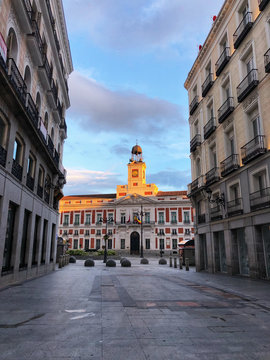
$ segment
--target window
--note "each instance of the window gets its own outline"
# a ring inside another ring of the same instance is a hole
[[[112,239],[108,239],[108,249],[112,249]]]
[[[73,249],[78,249],[78,239],[74,239],[73,244]]]
[[[34,155],[31,153],[30,153],[28,158],[27,171],[27,175],[31,177],[32,178],[34,178],[35,174],[35,165],[36,163]]]
[[[74,235],[77,236],[78,236],[78,230],[74,230]]]
[[[172,235],[177,235],[177,230],[176,229],[172,229]]]
[[[65,226],[69,225],[69,215],[68,214],[64,214],[64,220],[63,225]]]
[[[29,93],[31,93],[31,85],[32,81],[31,72],[29,67],[28,64],[25,68],[24,77],[24,81],[26,85],[27,89],[26,91]]]
[[[190,235],[190,229],[185,229],[185,235]]]
[[[96,239],[96,249],[100,249],[100,239]]]
[[[43,194],[44,178],[44,170],[40,165],[39,169],[38,178],[38,194],[41,198]]]
[[[164,230],[165,229],[160,229],[159,231],[159,235],[165,235]]]
[[[177,222],[177,216],[176,212],[171,212],[171,222],[172,224],[176,224]]]
[[[109,229],[108,231],[108,235],[111,236],[112,236],[113,232],[112,234],[112,229]]]
[[[148,239],[145,239],[145,249],[149,250],[150,248],[150,239],[146,238]]]
[[[159,224],[163,224],[164,222],[164,213],[163,212],[159,212],[158,215],[158,220],[159,218],[158,222]]]
[[[253,175],[253,180],[254,192],[260,191],[267,188],[267,176],[266,169],[264,169],[260,171]]]
[[[45,201],[49,204],[50,200],[50,196],[51,184],[51,179],[49,175],[47,174],[45,182],[45,190],[44,197]]]
[[[88,236],[89,236],[89,230],[85,230],[85,235]]]
[[[196,169],[196,176],[198,179],[201,175],[201,163],[200,158],[197,158],[195,166],[196,166],[195,171]]]
[[[90,225],[91,221],[91,217],[90,214],[86,214],[85,219],[85,225]]]
[[[121,249],[125,249],[125,239],[121,239]]]
[[[18,137],[16,137],[15,140],[14,144],[13,159],[15,162],[21,166],[22,166],[23,162],[23,144],[22,140]]]
[[[97,213],[97,223],[101,223],[102,214],[101,213]]]
[[[222,99],[223,99],[222,103],[224,103],[227,99],[231,97],[231,92],[230,79],[228,76],[225,81],[222,84],[222,89],[221,87],[222,93]]]
[[[145,223],[149,224],[150,222],[150,212],[145,212]]]
[[[190,215],[189,211],[184,211],[184,223],[190,223]]]
[[[74,225],[79,225],[80,219],[80,214],[75,214],[75,218]]]
[[[14,229],[16,210],[16,206],[12,203],[9,204],[7,223],[5,238],[4,250],[3,259],[2,271],[10,271],[12,268],[11,262],[13,245],[14,235]]]
[[[172,239],[172,249],[177,249],[177,239]]]
[[[89,239],[85,239],[85,248],[84,246],[85,250],[87,250],[89,249]]]
[[[235,184],[231,186],[230,185],[229,191],[229,195],[231,200],[234,200],[239,199],[240,195],[240,192],[239,183],[237,183]]]
[[[194,136],[198,134],[200,134],[199,125],[199,120],[197,119],[194,123]]]
[[[121,213],[121,224],[125,224],[126,220],[126,218],[125,213]]]
[[[209,157],[210,169],[212,169],[216,167],[217,167],[217,159],[216,148],[216,144],[213,144],[209,149]]]
[[[68,235],[68,231],[66,230],[64,230],[63,233],[63,235]]]
[[[233,128],[225,133],[225,141],[227,157],[231,156],[231,155],[235,154],[235,141]]]
[[[27,240],[29,236],[29,222],[31,213],[25,209],[24,216],[23,228],[21,245],[20,256],[20,263],[19,267],[22,268],[28,267],[27,266]]]
[[[164,249],[164,239],[160,239],[159,242],[159,247],[161,250]]]
[[[100,236],[101,234],[101,230],[96,230],[96,235]]]
[[[18,44],[17,39],[15,32],[13,28],[10,28],[8,33],[7,42],[7,58],[11,58],[17,63],[18,48]]]
[[[114,216],[113,215],[115,214],[111,213],[108,213],[108,217],[109,223],[113,223],[113,220]]]
[[[7,141],[8,127],[7,123],[0,117],[0,146],[1,148],[6,150]],[[0,164],[4,165],[6,165],[2,163],[0,158]]]
[[[213,101],[211,101],[211,103],[207,105],[207,120],[209,120],[213,118],[214,118],[214,112],[213,105]]]
[[[41,247],[41,263],[44,264],[45,264],[46,260],[47,241],[47,236],[48,220],[44,219],[43,224],[42,244]]]

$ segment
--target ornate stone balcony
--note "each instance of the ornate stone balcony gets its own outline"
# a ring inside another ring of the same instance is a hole
[[[213,74],[211,72],[206,78],[202,86],[202,97],[205,97],[208,92],[212,86],[214,82],[213,78]]]
[[[243,164],[245,164],[257,157],[266,152],[267,150],[264,143],[265,136],[261,135],[258,135],[253,139],[241,148],[241,155]]]
[[[237,49],[248,33],[253,25],[252,18],[252,12],[247,12],[243,18],[243,19],[236,30],[234,34],[233,33],[234,48]]]
[[[28,34],[27,39],[29,47],[29,50],[32,56],[35,65],[40,66],[44,65],[43,64],[43,60],[44,46],[40,33],[38,25],[36,21],[32,19],[32,29],[31,33]]]
[[[28,33],[30,33],[32,29],[31,19],[32,11],[33,11],[30,0],[24,0],[16,1],[18,0],[13,0],[14,6],[15,11],[17,12],[21,27],[22,27],[22,31],[27,34]]]
[[[230,55],[230,48],[228,47],[226,47],[221,54],[218,60],[215,65],[216,72],[216,76],[219,76],[224,68],[225,68],[226,64],[230,61],[231,56]]]
[[[233,154],[231,155],[220,163],[221,175],[223,177],[227,176],[227,175],[236,170],[239,168],[239,163],[238,154]]]
[[[219,123],[222,123],[234,110],[234,104],[233,97],[229,97],[218,110],[218,119]]]
[[[239,103],[243,101],[259,83],[258,78],[258,73],[257,69],[252,69],[247,75],[241,82],[238,86],[237,89],[237,93],[238,101]]]

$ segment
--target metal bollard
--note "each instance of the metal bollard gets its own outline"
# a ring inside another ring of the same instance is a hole
[[[185,259],[186,271],[189,271],[189,258],[187,258]]]
[[[174,257],[174,268],[177,268],[177,259],[178,258]]]
[[[180,270],[183,269],[183,258],[184,257],[180,256],[179,261],[179,268]]]
[[[172,266],[172,259],[171,255],[169,259],[170,265],[171,268]]]
[[[67,266],[68,262],[68,255],[66,253],[65,258],[65,263]]]
[[[59,268],[62,268],[62,257],[60,254],[59,259],[59,263],[58,264]]]

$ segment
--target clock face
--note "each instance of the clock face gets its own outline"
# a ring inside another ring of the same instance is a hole
[[[132,172],[132,177],[138,177],[138,170],[137,169],[133,169]]]

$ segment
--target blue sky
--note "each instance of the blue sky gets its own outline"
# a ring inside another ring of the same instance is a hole
[[[127,165],[131,149],[137,140],[143,151],[143,156],[147,166],[147,182],[156,184],[161,191],[174,190],[185,190],[190,180],[188,105],[187,93],[183,85],[187,75],[198,53],[198,48],[204,41],[212,25],[212,17],[218,14],[224,0],[69,0],[63,0],[74,68],[69,80],[71,106],[66,115],[68,134],[64,149],[64,165],[67,170],[67,183],[64,189],[64,195],[106,193],[115,192],[117,184],[127,184]]]

